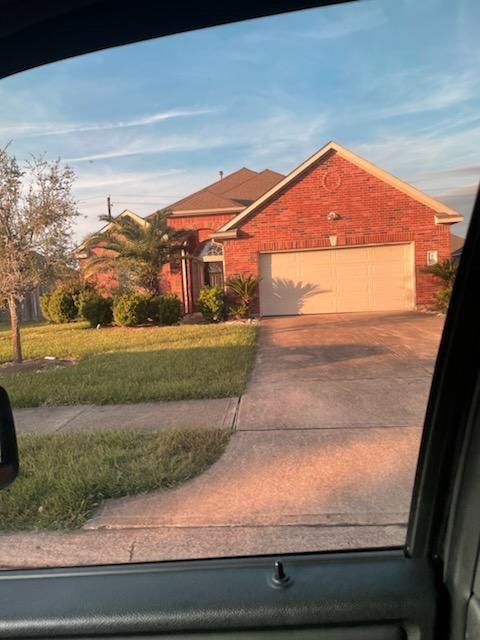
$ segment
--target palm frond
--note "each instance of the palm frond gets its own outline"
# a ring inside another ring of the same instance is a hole
[[[425,267],[423,270],[424,273],[428,273],[437,277],[444,281],[448,285],[452,286],[455,280],[456,275],[457,271],[457,263],[448,260],[432,265]]]
[[[139,285],[156,293],[159,286],[156,275],[160,273],[162,266],[172,260],[184,243],[186,231],[182,229],[178,230],[168,225],[168,212],[161,210],[152,215],[148,220],[146,225],[139,224],[133,219],[126,216],[113,220],[103,217],[112,225],[102,233],[92,234],[84,243],[85,249],[92,255],[86,272],[93,273],[102,270],[107,271],[119,264],[119,259],[124,264],[129,261],[139,280]],[[95,254],[94,250],[99,248],[103,249],[101,254]]]

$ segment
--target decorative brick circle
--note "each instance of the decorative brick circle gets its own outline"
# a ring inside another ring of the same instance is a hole
[[[342,178],[339,172],[335,171],[327,171],[324,175],[322,179],[322,184],[323,188],[330,192],[334,192],[341,186],[342,182]]]

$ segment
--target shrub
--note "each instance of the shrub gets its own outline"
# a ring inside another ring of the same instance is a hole
[[[222,287],[205,285],[200,291],[198,299],[198,305],[204,318],[211,322],[219,322],[225,318],[226,311],[225,304],[225,293]]]
[[[50,317],[49,307],[51,296],[51,294],[47,293],[40,295],[39,302],[40,300],[40,306],[41,312],[43,316],[48,322],[52,322],[51,315]]]
[[[91,292],[90,295],[82,302],[82,317],[89,322],[89,324],[93,327],[100,325],[107,325],[111,323],[113,318],[112,305],[112,301],[99,295]]]
[[[88,319],[84,314],[84,308],[86,304],[92,300],[96,300],[99,296],[92,287],[86,287],[74,295],[74,300],[78,315],[81,318],[88,320]]]
[[[260,280],[260,278],[251,274],[242,274],[231,277],[227,282],[227,286],[233,293],[235,297],[239,300],[239,304],[232,306],[232,312],[235,310],[237,317],[248,317],[251,312],[251,306],[257,291]]]
[[[438,301],[438,305],[440,309],[445,313],[448,309],[449,305],[452,291],[452,286],[446,287],[437,292],[436,296]]]
[[[160,324],[169,325],[177,324],[180,320],[182,315],[181,303],[177,296],[172,294],[168,295],[162,295],[153,297],[149,302],[149,317]]]
[[[429,273],[433,275],[442,280],[445,284],[446,288],[452,288],[455,281],[456,275],[458,268],[458,264],[447,259],[442,262],[422,268],[423,273]]]
[[[113,303],[113,316],[115,323],[124,326],[134,326],[146,322],[148,315],[148,306],[149,300],[146,296],[135,293],[127,293],[115,297]]]
[[[445,261],[423,268],[423,273],[429,273],[442,280],[445,286],[437,292],[436,297],[438,302],[438,306],[441,311],[446,312],[448,308],[452,291],[456,276],[458,267],[458,263],[446,259]]]
[[[77,315],[77,311],[74,300],[73,295],[63,288],[58,288],[51,294],[48,306],[48,313],[52,322],[57,323],[65,323],[70,322],[75,319]]]
[[[230,306],[228,311],[230,316],[235,319],[243,319],[248,317],[249,311],[248,307],[244,304],[240,303],[241,304],[235,304]]]

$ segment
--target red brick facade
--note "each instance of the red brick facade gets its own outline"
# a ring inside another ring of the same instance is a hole
[[[238,238],[223,241],[226,277],[243,272],[258,273],[259,252],[330,247],[329,236],[337,236],[337,246],[376,244],[413,241],[415,245],[416,295],[418,305],[431,304],[439,287],[438,279],[421,271],[426,265],[427,251],[436,249],[440,261],[450,258],[450,229],[448,225],[435,223],[433,210],[341,157],[333,152],[321,161],[303,176],[255,213],[240,226]],[[336,220],[328,220],[328,213],[334,211],[341,217]]]
[[[211,238],[214,233],[219,227],[227,222],[232,218],[232,214],[220,213],[216,214],[204,215],[176,215],[169,218],[169,225],[177,229],[193,230],[197,231],[192,240],[193,247],[198,246],[205,241]],[[182,269],[178,266],[167,265],[162,272],[166,283],[165,290],[178,296],[184,306],[190,304],[190,310],[195,304],[190,291],[188,296],[189,301],[185,300],[183,280],[187,277],[187,286],[190,290],[189,283],[192,277],[191,269],[189,267],[186,275],[182,275]]]
[[[314,157],[296,178],[290,179],[263,204],[259,206],[253,201],[252,212],[236,224],[237,237],[217,240],[223,243],[224,280],[234,275],[244,273],[258,274],[260,253],[287,250],[296,250],[332,247],[330,237],[334,236],[338,247],[410,242],[414,244],[416,305],[431,305],[441,284],[436,278],[422,272],[427,263],[427,251],[437,251],[439,262],[450,258],[450,224],[436,223],[436,216],[453,216],[447,221],[456,221],[455,212],[444,213],[441,204],[417,192],[409,195],[401,189],[411,190],[406,184],[400,185],[391,176],[384,180],[385,174],[379,170],[368,170],[369,163],[351,160],[353,154],[342,154],[330,149],[324,154]],[[192,231],[189,253],[198,256],[203,243],[211,238],[235,217],[236,213],[221,211],[215,212],[175,213],[169,217],[169,224],[175,228]],[[195,295],[204,264],[184,257],[183,261],[165,266],[161,275],[164,291],[176,293],[188,311],[194,309]],[[102,289],[106,290],[117,284],[113,278],[105,274],[98,279]],[[232,176],[245,178],[245,174],[262,175],[243,169]],[[274,174],[279,186],[283,183],[281,174]],[[224,184],[218,182],[214,186],[217,190]]]

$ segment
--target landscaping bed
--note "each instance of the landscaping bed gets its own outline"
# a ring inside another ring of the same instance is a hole
[[[0,493],[0,529],[4,531],[53,529],[63,530],[81,527],[103,500],[134,495],[153,490],[172,488],[202,473],[222,455],[231,434],[226,430],[213,429],[209,430],[184,430],[157,432],[140,432],[112,431],[41,435],[24,435],[19,438],[21,469],[18,479],[7,489]]]
[[[54,366],[8,374],[0,368],[0,384],[6,388],[15,407],[31,407],[45,405],[101,404],[133,403],[160,400],[178,400],[227,397],[240,395],[244,390],[253,361],[255,350],[257,327],[251,324],[238,324],[129,327],[108,327],[91,330],[86,323],[77,322],[59,325],[33,324],[22,328],[22,341],[25,360],[32,360],[50,357],[66,361],[77,361],[77,365],[64,367]],[[10,332],[6,327],[0,330],[0,363],[6,363],[11,357]]]

